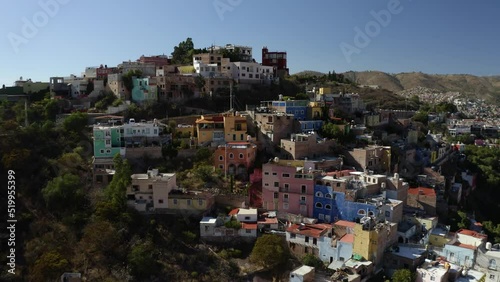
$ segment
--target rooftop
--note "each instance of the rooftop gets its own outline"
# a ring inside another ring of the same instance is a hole
[[[472,230],[465,229],[461,229],[456,232],[456,233],[461,235],[465,235],[481,239],[487,239],[487,235],[485,234],[480,233]]]
[[[356,227],[355,226],[355,222],[353,222],[342,220],[338,220],[338,221],[333,224],[334,225],[347,227],[352,228]]]
[[[204,223],[215,224],[216,222],[216,218],[208,217],[203,217],[201,221],[200,222],[200,223]]]
[[[310,266],[302,265],[302,266],[292,271],[291,273],[296,275],[303,276],[309,274],[312,270],[313,272],[315,268]]]
[[[245,215],[257,215],[257,209],[251,209],[253,208],[248,209],[240,208],[238,214]]]
[[[286,231],[290,233],[313,237],[318,238],[322,236],[327,231],[332,227],[330,224],[304,224],[300,225],[298,224],[294,224],[289,227],[288,227]]]
[[[396,247],[398,248],[392,248],[391,251],[392,254],[398,256],[410,259],[415,259],[421,257],[426,251],[425,247],[409,246],[401,245],[401,244]]]
[[[349,243],[353,243],[354,241],[354,234],[345,234],[340,240],[340,242]]]
[[[475,246],[467,244],[460,243],[459,241],[454,241],[456,242],[450,243],[448,244],[453,245],[458,247],[474,250],[478,249],[477,248],[477,246]]]
[[[241,225],[242,225],[242,229],[255,230],[257,229],[257,224],[255,223],[246,223],[242,222]]]
[[[419,195],[434,196],[435,198],[436,194],[435,189],[431,188],[417,187],[419,188],[409,188],[408,190],[408,194],[417,195]]]

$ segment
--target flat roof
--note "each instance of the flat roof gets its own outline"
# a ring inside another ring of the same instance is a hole
[[[394,250],[391,251],[392,254],[398,256],[410,259],[415,259],[421,257],[426,251],[425,247],[413,247],[401,245],[398,245],[399,251],[397,252]]]
[[[257,213],[257,209],[250,209],[240,208],[238,212],[238,214],[245,215],[256,215]]]
[[[211,223],[216,223],[216,218],[208,217],[203,217],[201,221],[199,222],[202,223],[208,223],[213,224]]]
[[[314,267],[303,265],[302,266],[292,271],[293,274],[302,276],[306,275],[312,271],[314,271]]]
[[[457,231],[458,234],[465,235],[481,239],[486,239],[487,237],[487,235],[471,230],[465,229],[461,229]]]
[[[256,224],[258,223],[246,223],[242,222],[241,225],[242,223],[242,229],[255,230],[256,230],[258,225]]]
[[[355,226],[355,222],[348,221],[344,220],[340,220],[336,221],[333,225],[335,225],[347,227],[354,228]]]
[[[409,188],[408,190],[408,194],[417,195],[422,194],[420,195],[432,196],[436,197],[436,193],[434,189],[432,188],[416,187],[418,188]]]

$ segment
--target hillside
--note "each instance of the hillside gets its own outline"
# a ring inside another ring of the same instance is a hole
[[[343,74],[349,79],[361,85],[377,85],[382,88],[397,92],[418,87],[424,87],[429,89],[433,89],[444,92],[459,92],[465,94],[471,94],[475,96],[488,99],[488,98],[499,99],[500,95],[500,76],[477,76],[465,74],[455,74],[445,75],[427,74],[419,72],[392,74],[376,71],[371,71],[355,72],[351,71]]]

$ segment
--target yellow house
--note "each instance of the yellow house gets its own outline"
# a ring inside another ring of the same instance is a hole
[[[332,93],[332,89],[329,87],[320,87],[319,90],[319,94],[322,95],[326,94],[330,94]]]
[[[218,116],[201,116],[201,118],[196,120],[196,126],[198,141],[198,145],[210,142],[243,142],[247,141],[247,120],[245,116],[237,115],[232,113]]]
[[[247,140],[247,120],[245,116],[237,115],[229,115],[224,117],[224,126],[225,142],[243,142]]]
[[[312,120],[317,119],[321,119],[323,116],[322,105],[324,103],[316,102],[311,102],[309,103],[308,112],[308,119]]]
[[[361,223],[357,223],[354,229],[353,258],[358,260],[363,259],[371,261],[376,265],[380,264],[382,261],[384,252],[387,247],[393,244],[397,241],[397,223],[377,223],[373,218],[364,218]]]
[[[169,194],[168,203],[169,210],[173,211],[175,213],[199,214],[209,210],[212,208],[215,201],[213,195],[209,193],[205,192],[197,191],[189,191],[185,192],[181,190],[171,190],[173,191]]]
[[[440,226],[438,226],[432,230],[430,235],[429,238],[429,244],[433,246],[440,247],[444,247],[444,245],[448,243],[452,238],[452,234],[450,234],[448,226],[444,227]]]

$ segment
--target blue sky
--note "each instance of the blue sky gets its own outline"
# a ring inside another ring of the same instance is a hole
[[[378,70],[394,73],[416,71],[431,73],[468,73],[478,75],[500,75],[500,16],[500,0],[487,0],[479,2],[460,0],[374,0],[370,1],[346,0],[319,0],[315,1],[283,0],[279,1],[257,0],[184,0],[180,1],[150,0],[141,1],[117,0],[102,1],[92,0],[25,0],[21,1],[4,1],[0,29],[0,83],[10,85],[21,76],[38,81],[48,81],[50,76],[79,75],[88,66],[108,65],[115,66],[123,61],[137,59],[142,55],[171,54],[174,46],[188,37],[193,39],[196,48],[229,43],[252,46],[255,60],[261,61],[260,51],[263,45],[272,50],[288,52],[288,63],[291,73],[307,70],[323,71]],[[389,21],[379,23],[373,16],[373,12],[391,16]],[[356,41],[356,28],[362,31],[369,42]],[[41,3],[52,3],[47,13]],[[33,25],[36,30],[29,30],[28,25]]]

